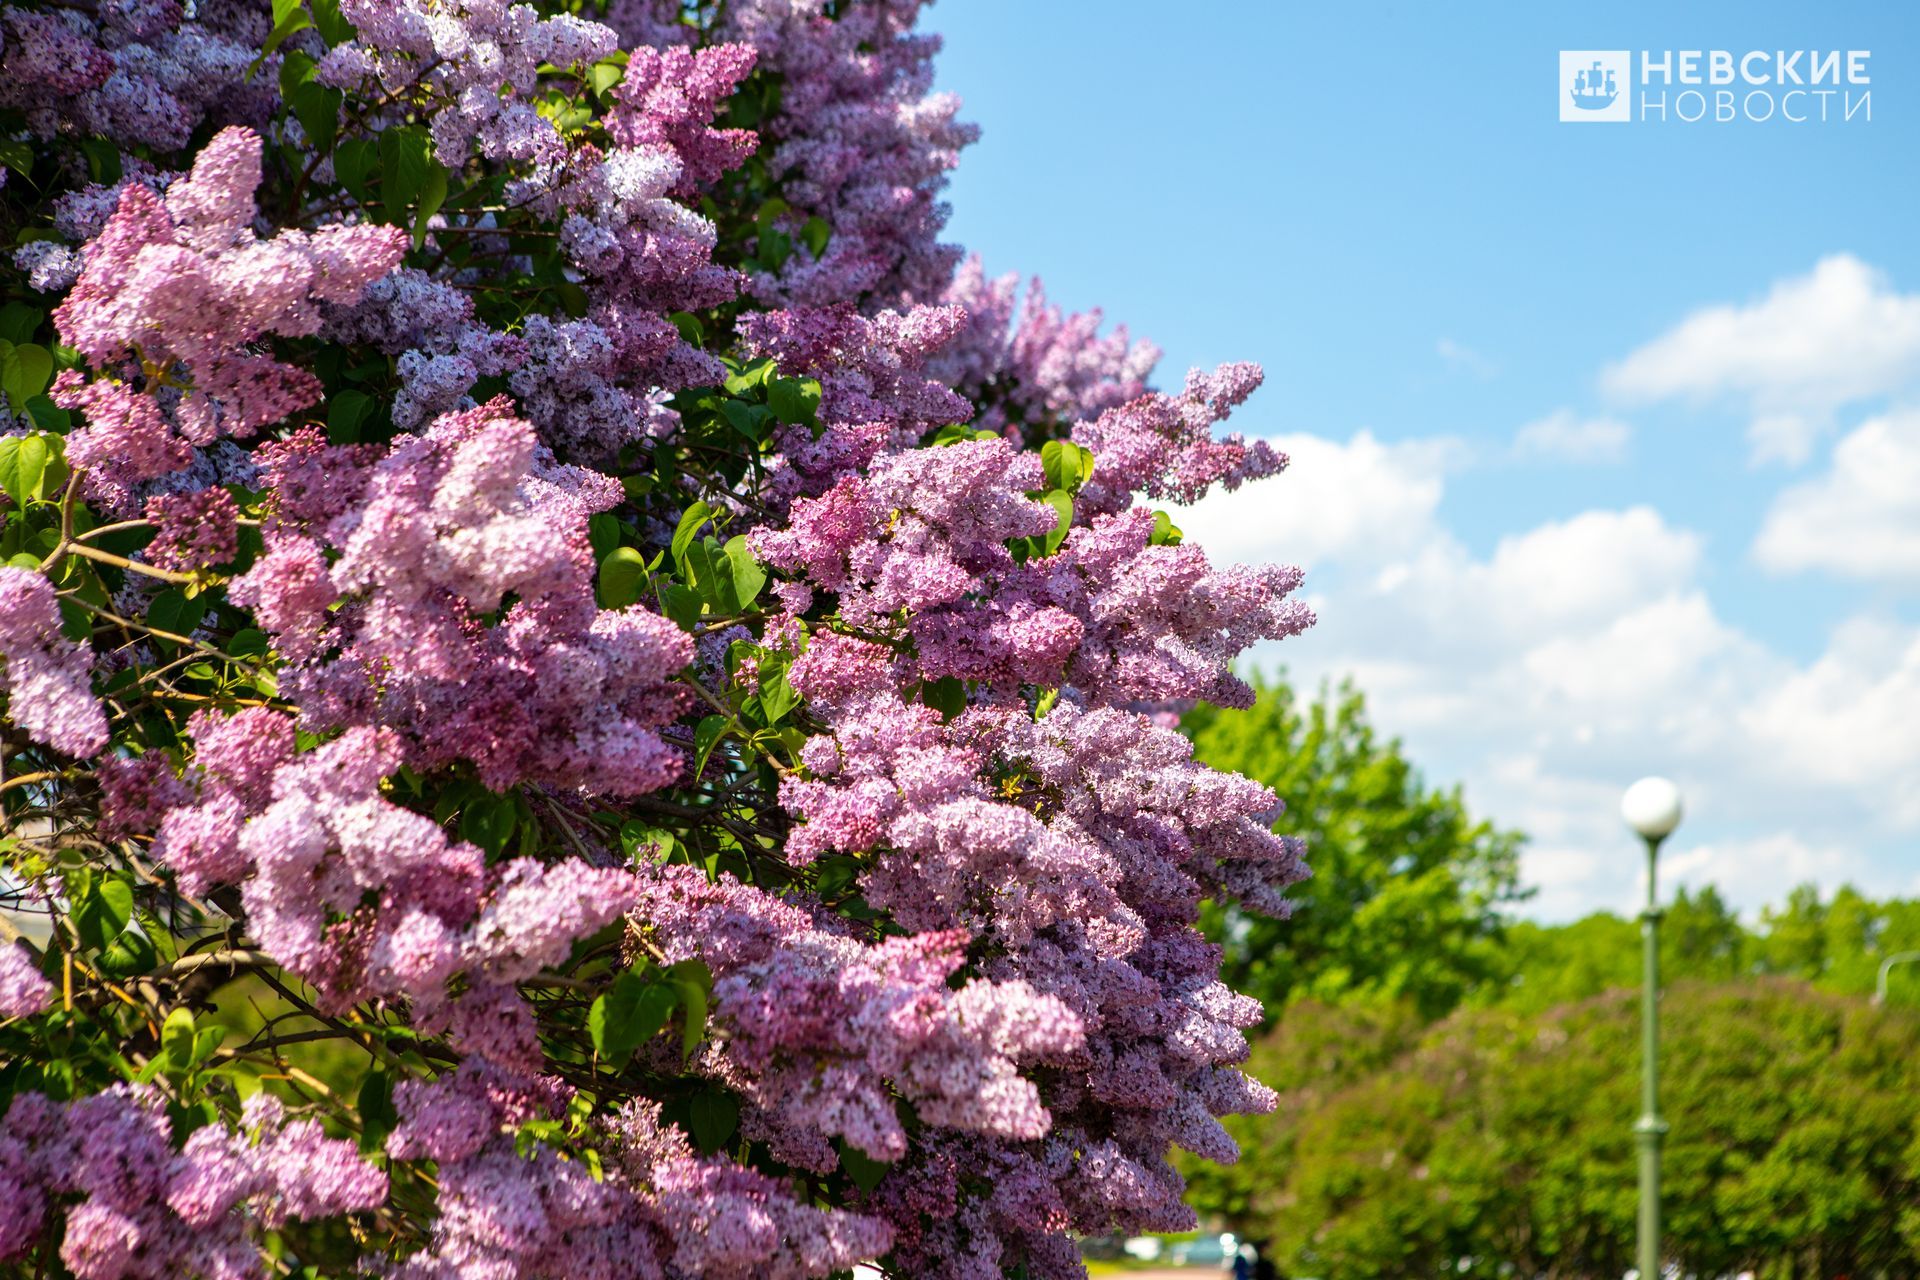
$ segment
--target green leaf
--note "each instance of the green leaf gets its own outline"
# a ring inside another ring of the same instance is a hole
[[[88,159],[89,175],[95,183],[110,186],[119,183],[123,175],[119,148],[112,143],[98,137],[86,137],[78,143]]]
[[[156,595],[148,605],[147,622],[153,628],[181,636],[190,636],[204,615],[204,602],[198,597],[189,599],[179,589],[170,589]]]
[[[696,727],[694,738],[695,756],[692,779],[696,783],[703,773],[712,751],[724,735],[731,722],[728,717],[716,714],[702,718]]]
[[[0,167],[24,175],[30,174],[34,158],[34,154],[31,144],[23,140],[13,139],[0,139]]]
[[[361,427],[373,410],[374,402],[371,396],[352,388],[337,392],[329,404],[327,422],[329,440],[336,444],[358,443],[361,439]]]
[[[675,963],[668,971],[684,1013],[682,1056],[689,1059],[704,1037],[712,982],[711,974],[704,962],[696,958]]]
[[[307,0],[307,7],[313,18],[315,27],[329,46],[336,46],[354,39],[357,33],[352,23],[341,14],[339,0]]]
[[[598,591],[601,607],[608,609],[623,609],[638,601],[647,579],[646,563],[639,551],[630,547],[617,547],[601,560],[599,568]]]
[[[448,195],[449,179],[448,170],[436,161],[432,161],[419,191],[419,203],[413,227],[413,240],[416,250],[423,245],[429,230],[429,221],[439,212]]]
[[[690,1121],[694,1142],[703,1154],[712,1154],[721,1148],[737,1129],[740,1109],[739,1102],[732,1094],[710,1087],[695,1095],[690,1104]]]
[[[226,1033],[226,1027],[216,1025],[198,1029],[195,1033],[191,1051],[192,1066],[198,1067],[211,1060],[224,1041]]]
[[[793,251],[793,240],[786,232],[773,228],[765,228],[758,233],[755,256],[761,263],[776,271],[788,261]]]
[[[891,1163],[874,1159],[858,1148],[841,1140],[836,1140],[841,1168],[846,1172],[851,1181],[863,1191],[871,1192],[891,1168]]]
[[[1172,523],[1170,516],[1165,511],[1155,510],[1154,521],[1150,537],[1150,545],[1178,545],[1182,540],[1183,535],[1180,529]]]
[[[1071,494],[1077,493],[1091,474],[1094,460],[1091,451],[1071,441],[1057,439],[1048,441],[1043,446],[1041,452],[1043,468],[1049,487]]]
[[[236,632],[228,642],[226,651],[238,657],[263,657],[268,652],[269,643],[265,633],[256,628],[248,627]]]
[[[588,71],[588,83],[593,92],[598,95],[605,95],[622,82],[626,72],[626,66],[607,60],[603,60],[594,64]]]
[[[370,139],[356,138],[340,143],[334,153],[333,161],[336,180],[354,197],[364,202],[370,196],[367,183],[379,158],[377,143]]]
[[[297,92],[301,87],[314,81],[317,65],[315,60],[300,50],[292,50],[284,55],[278,79],[282,99],[291,105]]]
[[[617,1069],[629,1059],[634,1051],[664,1028],[677,1003],[676,989],[667,983],[647,980],[632,969],[618,975],[609,991],[595,1000],[589,1010],[589,1029],[596,1052],[601,1059]]]
[[[28,400],[40,394],[50,382],[54,369],[53,356],[43,347],[31,344],[17,345],[7,343],[0,351],[0,383],[16,413],[24,409]]]
[[[305,134],[309,147],[320,152],[331,151],[337,135],[340,109],[343,99],[341,90],[310,82],[298,86],[287,99]]]
[[[767,407],[735,399],[721,401],[720,408],[722,416],[734,430],[750,443],[758,444],[766,435],[765,425],[771,416]]]
[[[123,880],[111,878],[102,881],[87,894],[74,912],[73,921],[82,941],[93,950],[104,950],[124,932],[132,918],[133,894],[131,885]]]
[[[821,386],[816,380],[779,377],[768,383],[768,406],[781,422],[791,425],[812,425],[821,399]]]
[[[965,709],[967,698],[967,691],[964,683],[956,677],[945,676],[922,686],[921,700],[924,704],[940,712],[943,719],[951,719]]]
[[[501,795],[482,790],[463,807],[459,827],[461,837],[474,843],[491,855],[499,855],[510,840],[519,817],[519,806],[515,795]]]
[[[730,585],[722,587],[722,566],[728,563],[716,539],[708,535],[688,546],[682,567],[685,576],[707,605],[719,612],[734,612],[730,605]]]
[[[691,631],[697,626],[701,615],[702,601],[697,591],[677,583],[663,582],[657,587],[662,613],[684,630]]]
[[[672,558],[684,574],[688,549],[694,542],[700,528],[711,517],[712,509],[703,501],[695,501],[683,514],[671,539],[670,552]]]
[[[0,307],[0,340],[23,345],[31,340],[45,316],[44,312],[15,299]]]
[[[752,388],[764,385],[773,374],[775,366],[771,359],[762,357],[749,362],[726,379],[723,385],[726,393],[739,397]]]
[[[45,395],[34,397],[28,401],[26,407],[34,424],[43,431],[63,434],[71,428],[72,416],[70,412],[57,406]]]
[[[50,453],[45,437],[37,435],[0,438],[0,486],[17,507],[23,507],[39,497]]]
[[[380,137],[381,182],[380,203],[389,221],[397,223],[414,205],[425,186],[433,162],[431,140],[425,130],[417,126],[403,126],[386,130]]]
[[[124,931],[102,951],[98,966],[102,972],[114,977],[125,977],[148,972],[157,961],[157,952],[150,941],[140,932],[130,929]]]
[[[964,442],[999,438],[997,432],[981,429],[977,429],[961,424],[950,424],[941,428],[934,434],[929,442],[932,446],[939,447]]]
[[[386,1137],[398,1123],[399,1118],[393,1100],[393,1080],[384,1070],[373,1069],[364,1077],[357,1094],[357,1109],[362,1125],[360,1148],[364,1154],[382,1150]]]
[[[193,1013],[185,1007],[173,1009],[166,1018],[161,1031],[161,1047],[170,1069],[184,1072],[192,1069],[194,1064],[195,1023]]]
[[[684,311],[679,311],[670,314],[667,318],[675,327],[687,343],[700,347],[704,341],[704,329],[699,319],[691,313]]]
[[[1044,554],[1051,555],[1063,544],[1070,530],[1073,517],[1073,503],[1071,495],[1056,489],[1045,494],[1042,500],[1053,506],[1058,514],[1058,522],[1055,529],[1043,537]]]
[[[591,516],[588,521],[588,531],[589,545],[597,559],[603,559],[619,546],[620,524],[618,518],[609,512],[602,511]]]
[[[807,219],[800,231],[800,238],[815,260],[822,258],[831,237],[831,226],[821,217],[816,215]]]
[[[758,697],[763,716],[769,726],[776,725],[798,702],[798,695],[793,689],[784,670],[769,672],[762,668]]]
[[[300,31],[313,28],[314,24],[310,15],[296,5],[286,12],[284,16],[276,16],[275,26],[262,47],[261,58],[256,60],[255,67],[263,59],[274,54],[287,39]],[[275,0],[276,15],[286,8],[285,0]]]
[[[729,612],[743,612],[752,606],[766,584],[767,573],[754,557],[745,535],[736,535],[725,545],[725,556],[729,571],[725,574],[730,587],[731,599],[725,602]]]

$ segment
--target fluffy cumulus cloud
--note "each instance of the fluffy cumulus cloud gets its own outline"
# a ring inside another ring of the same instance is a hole
[[[1274,440],[1295,459],[1285,494],[1219,494],[1178,515],[1183,529],[1252,559],[1285,548],[1305,560],[1322,625],[1266,660],[1285,660],[1299,683],[1354,676],[1380,721],[1438,781],[1463,780],[1475,808],[1532,835],[1523,870],[1538,894],[1531,911],[1557,919],[1599,908],[1630,909],[1639,890],[1635,849],[1616,816],[1620,787],[1644,772],[1668,772],[1686,786],[1693,815],[1673,845],[1675,873],[1684,884],[1715,880],[1736,904],[1756,909],[1804,879],[1902,892],[1914,876],[1883,856],[1920,834],[1920,795],[1907,783],[1920,773],[1920,628],[1861,617],[1836,628],[1811,660],[1785,655],[1720,614],[1704,586],[1711,574],[1703,537],[1647,506],[1589,510],[1512,533],[1478,550],[1450,531],[1441,512],[1449,471],[1463,464],[1455,441],[1384,442],[1363,431],[1343,443],[1300,435]]]
[[[1805,461],[1837,412],[1848,405],[1910,389],[1920,380],[1920,294],[1902,294],[1884,274],[1852,255],[1838,254],[1821,259],[1809,274],[1776,281],[1762,298],[1742,304],[1722,303],[1697,310],[1668,331],[1605,369],[1601,383],[1610,394],[1629,402],[1733,400],[1750,413],[1749,440],[1756,460]]]
[[[1512,452],[1516,459],[1586,464],[1609,464],[1624,461],[1633,430],[1627,423],[1612,417],[1581,417],[1569,409],[1561,408],[1546,416],[1525,424],[1515,435]]]
[[[1767,514],[1753,549],[1762,566],[1778,572],[1818,571],[1854,578],[1909,585],[1920,584],[1920,410],[1905,410],[1873,418],[1846,435],[1836,446],[1827,473],[1781,492]]]

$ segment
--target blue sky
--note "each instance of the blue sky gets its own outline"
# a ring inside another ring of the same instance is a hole
[[[1353,673],[1432,779],[1462,782],[1475,808],[1532,832],[1533,913],[1553,919],[1633,899],[1632,852],[1612,808],[1619,787],[1643,771],[1673,773],[1693,802],[1668,864],[1682,882],[1714,881],[1750,911],[1804,880],[1920,895],[1920,236],[1920,11],[1898,4],[1335,5],[946,0],[924,22],[947,38],[939,75],[985,131],[953,179],[951,236],[982,254],[990,272],[1038,273],[1067,307],[1098,306],[1166,349],[1163,384],[1193,365],[1254,358],[1270,379],[1234,425],[1281,442],[1296,460],[1287,476],[1196,510],[1183,524],[1226,554],[1304,562],[1322,622],[1313,635],[1259,656],[1309,679]],[[1872,122],[1560,124],[1559,49],[1871,49]]]

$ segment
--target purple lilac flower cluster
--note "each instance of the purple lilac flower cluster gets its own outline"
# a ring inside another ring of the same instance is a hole
[[[0,615],[7,818],[31,833],[0,850],[0,875],[58,919],[49,942],[0,948],[0,1138],[0,1265],[52,1249],[81,1280],[264,1276],[276,1265],[421,1280],[830,1276],[863,1261],[911,1277],[1081,1276],[1076,1235],[1192,1226],[1170,1151],[1234,1160],[1220,1116],[1270,1109],[1274,1093],[1238,1072],[1259,1006],[1227,989],[1197,921],[1207,899],[1280,915],[1305,863],[1271,791],[1197,762],[1166,708],[1248,701],[1235,658],[1311,625],[1294,568],[1215,565],[1155,508],[1282,471],[1269,445],[1215,430],[1260,384],[1256,365],[1228,365],[1155,391],[1157,350],[943,244],[945,178],[976,133],[930,85],[938,39],[915,32],[921,0],[618,0],[605,6],[499,0],[118,0],[0,13],[0,173],[0,220],[16,244],[1,319],[41,378],[11,405]],[[212,974],[257,983],[282,1012],[246,1033]]]

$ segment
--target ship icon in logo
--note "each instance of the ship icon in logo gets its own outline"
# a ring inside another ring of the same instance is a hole
[[[1577,72],[1570,92],[1574,106],[1582,110],[1597,111],[1606,109],[1616,101],[1618,94],[1614,72],[1609,69],[1603,71],[1602,63],[1596,59],[1588,70]]]

